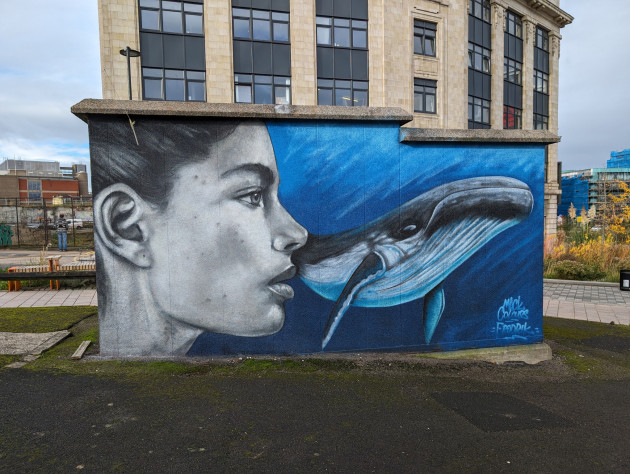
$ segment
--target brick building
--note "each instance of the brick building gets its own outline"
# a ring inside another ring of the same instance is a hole
[[[69,167],[62,167],[59,162],[34,161],[7,159],[0,163],[0,199],[11,200],[18,198],[22,202],[30,202],[39,203],[44,199],[50,203],[54,197],[62,196],[68,198],[85,197],[89,196],[88,187],[88,180],[86,170],[86,165],[76,164]]]
[[[304,105],[399,106],[415,114],[409,127],[447,129],[505,129],[546,130],[558,134],[558,71],[561,29],[574,19],[560,8],[557,0],[99,0],[103,99],[127,99],[129,95],[127,60],[129,59],[133,99],[197,101],[216,103],[241,102]],[[557,143],[547,147],[545,202],[546,233],[555,233],[559,189],[557,171]],[[120,52],[127,47],[141,52],[139,58],[125,58]]]

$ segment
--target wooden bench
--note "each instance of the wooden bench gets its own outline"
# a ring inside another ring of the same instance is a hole
[[[20,280],[28,280],[49,279],[51,291],[55,286],[58,291],[60,288],[60,279],[84,278],[95,279],[96,275],[95,268],[95,261],[91,260],[60,264],[60,254],[55,256],[47,257],[48,265],[36,265],[18,266],[10,267],[6,273],[0,273],[0,281],[8,281],[8,291],[18,291],[21,287]]]

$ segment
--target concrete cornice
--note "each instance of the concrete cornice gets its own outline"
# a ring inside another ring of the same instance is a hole
[[[430,129],[410,128],[404,127],[400,129],[399,138],[401,142],[416,142],[414,143],[431,142],[492,143],[515,143],[550,144],[559,142],[562,138],[546,130],[500,130],[488,129],[480,130],[458,129]]]
[[[87,123],[89,115],[113,115],[183,117],[210,117],[229,118],[262,119],[325,120],[360,121],[388,121],[403,124],[413,120],[413,116],[403,109],[396,107],[355,107],[276,105],[191,102],[108,100],[94,99],[85,99],[71,107],[71,112]]]
[[[526,0],[529,7],[547,16],[556,24],[561,28],[573,22],[574,18],[563,10],[549,1],[550,0]]]

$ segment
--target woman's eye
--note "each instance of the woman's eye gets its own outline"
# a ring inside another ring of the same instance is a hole
[[[258,207],[262,206],[262,192],[260,191],[255,191],[244,195],[239,198],[240,199],[250,205]]]

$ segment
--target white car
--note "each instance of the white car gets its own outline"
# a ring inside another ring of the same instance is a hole
[[[67,219],[66,221],[69,229],[73,227],[77,229],[79,229],[83,228],[83,221],[80,219]]]

